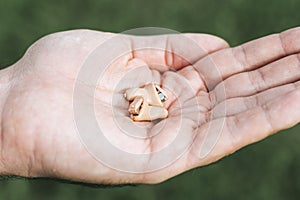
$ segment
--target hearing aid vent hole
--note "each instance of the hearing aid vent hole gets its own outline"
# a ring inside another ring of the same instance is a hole
[[[165,102],[166,100],[165,95],[164,94],[160,92],[159,94],[158,92],[159,99],[160,97],[161,102]]]

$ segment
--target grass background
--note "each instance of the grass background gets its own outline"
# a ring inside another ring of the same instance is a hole
[[[50,33],[71,29],[86,28],[106,31],[121,32],[132,28],[148,26],[164,27],[176,30],[180,32],[200,32],[213,34],[224,38],[233,46],[269,34],[282,31],[286,29],[300,25],[300,0],[254,0],[250,1],[242,0],[171,0],[167,1],[159,0],[79,0],[75,1],[67,0],[0,0],[0,69],[16,62],[30,45],[39,38]],[[261,142],[247,147],[228,157],[212,165],[192,170],[161,184],[152,186],[147,185],[106,188],[93,188],[85,186],[69,184],[48,180],[0,180],[0,200],[29,199],[74,199],[141,199],[145,200],[160,199],[265,199],[298,199],[300,195],[300,151],[298,147],[300,142],[300,126],[281,132]]]

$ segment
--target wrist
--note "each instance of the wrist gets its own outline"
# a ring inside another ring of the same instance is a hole
[[[5,168],[5,160],[3,150],[3,141],[2,141],[4,137],[3,134],[3,126],[2,128],[3,115],[2,115],[4,107],[8,94],[8,93],[10,86],[10,77],[11,67],[8,68],[0,70],[0,176],[5,175],[10,175],[9,173]]]

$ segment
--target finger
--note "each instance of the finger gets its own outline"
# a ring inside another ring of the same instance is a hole
[[[205,78],[206,83],[209,90],[212,90],[217,84],[231,76],[238,73],[255,69],[266,64],[274,61],[283,57],[300,52],[300,27],[288,30],[279,34],[275,34],[258,39],[244,44],[234,48],[229,49],[225,49],[217,52],[201,60],[194,64],[197,69]]]
[[[199,128],[198,133],[190,153],[192,162],[190,168],[211,163],[247,145],[259,141],[276,132],[293,126],[300,122],[300,88],[291,92],[265,104],[230,117],[220,118],[213,120]],[[213,130],[216,127],[222,127],[222,129],[217,129],[217,132]]]
[[[175,34],[171,35],[150,36],[144,37],[131,37],[132,54],[134,58],[138,58],[143,60],[150,66],[154,69],[158,69],[160,71],[165,71],[170,69],[177,70],[182,68],[186,66],[191,63],[193,63],[207,55],[211,53],[228,47],[228,44],[222,39],[215,36],[204,34]]]
[[[241,97],[250,96],[265,90],[278,86],[294,82],[300,79],[300,54],[296,54],[283,58],[275,62],[269,64],[261,68],[252,71],[246,72],[241,73],[233,76],[225,80],[222,84],[218,84],[214,90],[210,94],[214,96],[215,101],[218,103],[224,100],[237,97]]]
[[[229,117],[253,108],[264,105],[268,102],[278,98],[284,95],[297,89],[300,89],[300,81],[293,83],[273,88],[257,94],[251,96],[234,98],[226,100],[218,104],[212,109],[211,114],[211,119],[215,119],[223,117]]]
[[[252,109],[228,118],[227,122],[228,130],[227,134],[231,134],[233,139],[235,148],[237,149],[249,144],[259,141],[272,134],[281,130],[289,128],[299,123],[300,119],[300,90],[299,88],[291,92],[265,104],[259,107],[256,107]]]
[[[213,35],[205,34],[187,33],[183,34],[183,35],[192,40],[198,45],[203,47],[206,52],[210,54],[221,49],[228,48],[229,46],[229,44],[223,39],[219,37]]]

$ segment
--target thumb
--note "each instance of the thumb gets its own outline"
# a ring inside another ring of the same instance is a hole
[[[131,43],[132,53],[133,57],[141,59],[148,64],[150,68],[155,69],[161,71],[166,71],[171,69],[175,70],[179,70],[186,66],[194,63],[209,54],[222,49],[230,47],[229,46],[226,41],[216,36],[205,34],[198,34],[187,33],[183,34],[176,34],[153,36],[133,36],[131,39]]]

